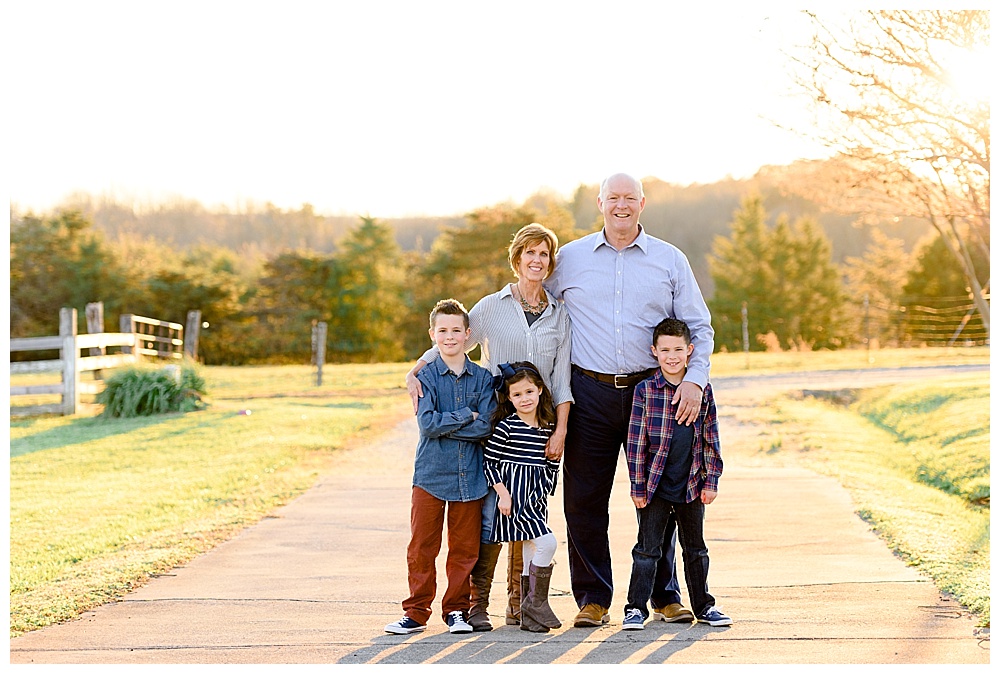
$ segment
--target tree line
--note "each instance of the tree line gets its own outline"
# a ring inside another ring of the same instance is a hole
[[[988,10],[864,10],[842,13],[805,12],[812,24],[812,38],[789,54],[794,84],[809,97],[816,120],[812,135],[837,154],[830,160],[763,168],[753,179],[683,187],[645,179],[647,204],[641,220],[648,231],[686,252],[713,312],[718,348],[840,348],[860,344],[988,343],[990,303],[990,102],[982,86],[962,86],[960,80],[988,57],[990,19]],[[451,295],[470,305],[511,278],[504,251],[512,233],[532,220],[551,226],[565,242],[600,227],[596,205],[597,185],[581,185],[568,200],[542,191],[521,204],[498,204],[458,217],[382,221],[317,215],[308,203],[295,211],[247,205],[236,212],[209,210],[190,200],[139,208],[79,194],[50,215],[11,213],[11,336],[53,333],[59,308],[102,299],[111,317],[117,310],[181,322],[188,309],[199,308],[211,327],[202,338],[204,359],[221,364],[305,359],[311,320],[329,322],[333,360],[392,360],[412,357],[425,347],[424,316],[437,297]]]
[[[80,212],[108,242],[126,246],[135,241],[153,240],[181,250],[202,247],[229,249],[248,260],[262,261],[287,251],[308,251],[320,254],[335,254],[342,239],[358,224],[358,216],[320,215],[307,203],[296,209],[281,209],[271,204],[246,203],[236,210],[221,208],[209,209],[196,201],[179,198],[158,204],[128,204],[116,199],[79,193],[66,198],[56,210]],[[649,232],[680,247],[690,258],[696,276],[706,293],[711,294],[714,282],[708,270],[707,258],[714,236],[726,234],[730,217],[746,193],[759,193],[768,212],[782,213],[793,219],[808,215],[817,220],[830,240],[835,261],[840,264],[849,256],[861,255],[870,241],[872,226],[859,226],[856,213],[839,213],[821,210],[816,202],[787,188],[788,175],[806,170],[800,166],[764,168],[753,178],[680,186],[649,178],[643,179],[647,204],[641,220]],[[428,253],[442,232],[465,227],[470,222],[465,215],[377,219],[390,228],[402,253]],[[576,229],[589,233],[599,226],[598,184],[583,184],[568,199],[543,191],[531,196],[521,205],[543,213],[557,206],[568,211]],[[874,224],[910,249],[931,229],[920,219],[883,217]]]
[[[313,214],[310,207],[289,211],[271,207],[237,216],[186,206],[190,218],[210,216],[230,238],[227,245],[211,239],[211,227],[172,228],[166,207],[151,215],[106,203],[87,209],[61,207],[50,214],[11,213],[11,337],[55,334],[60,308],[104,301],[107,331],[116,331],[119,314],[130,313],[183,323],[188,310],[199,309],[208,327],[201,332],[199,350],[203,362],[214,364],[309,362],[312,321],[328,322],[328,362],[387,362],[413,358],[427,347],[426,315],[440,297],[453,296],[469,306],[513,279],[505,251],[514,231],[533,221],[554,229],[563,244],[601,227],[596,205],[597,185],[581,186],[569,200],[541,192],[520,204],[498,203],[455,218],[425,219],[421,243],[404,248],[399,239],[414,242],[405,225],[365,216],[333,235],[337,221]],[[969,295],[963,272],[941,252],[941,240],[916,220],[894,219],[861,225],[847,216],[824,214],[804,199],[792,197],[771,186],[766,169],[753,180],[681,187],[645,180],[647,206],[641,221],[651,233],[676,244],[689,256],[713,312],[717,349],[743,349],[742,310],[746,302],[752,350],[841,348],[859,345],[873,337],[884,345],[936,343],[944,339],[907,323],[917,307],[949,306]],[[240,238],[230,225],[241,220],[254,226],[235,231],[269,237],[265,243]],[[942,333],[954,334],[964,316],[950,313]],[[988,259],[978,260],[984,279],[988,278]],[[964,334],[978,335],[973,317]],[[861,297],[867,298],[867,313],[861,312]]]

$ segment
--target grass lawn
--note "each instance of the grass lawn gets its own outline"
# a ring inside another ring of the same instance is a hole
[[[326,365],[322,387],[315,386],[315,369],[307,366],[203,367],[208,393],[208,410],[126,420],[81,416],[10,420],[10,636],[74,617],[92,607],[125,595],[129,590],[213,547],[304,491],[335,465],[338,448],[367,441],[413,412],[402,383],[409,364]],[[951,573],[967,568],[961,588],[983,582],[978,569],[985,558],[985,618],[988,622],[989,509],[968,500],[989,486],[988,382],[987,377],[960,415],[927,428],[900,414],[914,401],[876,396],[846,410],[815,400],[786,400],[753,413],[781,417],[786,449],[798,445],[803,456],[820,470],[836,473],[853,490],[862,512],[892,545],[970,607],[977,607],[975,590],[951,590]],[[877,352],[871,364],[864,352],[750,354],[753,373],[989,362],[989,349],[915,349]],[[985,429],[986,462],[963,474],[952,465],[942,468],[934,445],[946,436],[953,463],[967,468]],[[712,358],[714,377],[747,374],[744,354],[718,354]],[[957,402],[957,394],[946,391],[947,401],[924,403],[928,416]],[[924,517],[945,528],[931,537]],[[890,483],[890,499],[878,495]],[[958,433],[948,430],[961,418]],[[911,541],[913,528],[923,537]]]
[[[72,418],[52,417],[11,421],[10,498],[10,632],[12,636],[78,615],[87,609],[123,595],[156,573],[164,572],[223,541],[308,488],[333,463],[337,449],[383,430],[413,412],[402,384],[406,365],[366,366],[326,366],[323,387],[314,387],[313,368],[293,366],[241,368],[203,368],[210,396],[208,411],[134,419]]]

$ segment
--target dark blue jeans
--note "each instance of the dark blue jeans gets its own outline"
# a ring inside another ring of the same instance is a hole
[[[699,615],[707,608],[715,605],[715,599],[709,592],[707,581],[709,566],[709,557],[703,534],[705,507],[698,499],[689,503],[675,503],[653,496],[645,508],[636,510],[639,524],[637,542],[632,551],[633,564],[626,609],[637,608],[641,610],[644,617],[649,617],[647,603],[658,588],[658,564],[661,559],[661,552],[671,535],[669,524],[671,517],[676,518],[677,533],[681,546],[689,598],[695,615]],[[658,608],[666,604],[654,600],[653,605]]]
[[[663,539],[664,544],[661,556],[657,563],[655,580],[650,601],[651,605],[655,608],[662,608],[670,604],[682,604],[679,582],[676,572],[675,553],[677,541],[677,529],[676,518],[672,510],[671,511]]]
[[[634,387],[617,389],[612,385],[602,383],[573,370],[571,382],[575,403],[571,406],[563,466],[564,511],[567,525],[569,565],[572,591],[579,607],[594,603],[606,608],[611,607],[613,588],[609,536],[609,502],[619,457],[627,437]],[[664,603],[680,603],[679,585],[676,577],[673,536],[665,547],[654,602],[663,599]]]

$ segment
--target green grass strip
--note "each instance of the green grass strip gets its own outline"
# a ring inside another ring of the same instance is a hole
[[[837,477],[851,493],[858,512],[904,561],[933,579],[938,588],[950,594],[977,616],[980,626],[990,624],[989,393],[988,374],[974,376],[958,377],[863,391],[856,402],[847,407],[811,398],[781,400],[760,408],[755,414],[769,419],[776,434],[762,444],[759,452],[773,457],[792,452],[814,470]]]
[[[890,432],[911,450],[907,468],[918,481],[948,493],[959,496],[972,503],[988,504],[990,499],[989,406],[989,389],[977,378],[898,386],[888,391],[866,392],[860,399],[856,409],[872,423]]]

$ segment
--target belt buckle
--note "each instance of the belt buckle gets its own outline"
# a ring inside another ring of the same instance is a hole
[[[616,389],[620,389],[627,388],[627,384],[619,384],[619,377],[623,377],[627,378],[631,375],[625,374],[614,374],[614,385]]]

